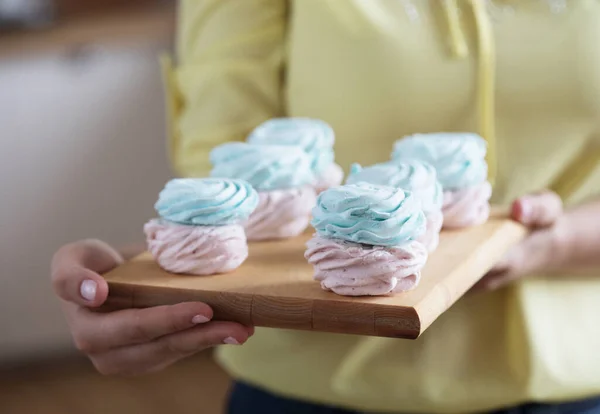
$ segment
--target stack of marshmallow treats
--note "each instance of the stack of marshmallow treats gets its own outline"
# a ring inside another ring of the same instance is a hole
[[[244,226],[248,239],[253,241],[279,239],[297,236],[307,228],[312,207],[315,203],[316,193],[311,185],[314,180],[308,157],[301,148],[281,145],[254,145],[239,142],[221,145],[211,152],[210,159],[213,165],[211,176],[241,179],[247,182],[258,192],[259,202],[258,206]]]
[[[239,180],[205,178],[203,179],[175,179],[170,181],[161,192],[154,207],[161,218],[150,220],[144,227],[148,249],[160,266],[169,272],[182,274],[205,275],[230,272],[240,266],[248,257],[248,249],[245,232],[241,224],[245,222],[258,205],[259,198],[257,192],[246,182]]]
[[[482,138],[474,134],[461,133],[417,134],[395,142],[391,161],[364,168],[354,164],[346,185],[328,190],[319,195],[312,220],[316,233],[308,243],[305,256],[315,269],[314,278],[320,282],[323,289],[347,296],[384,295],[413,289],[419,283],[421,271],[427,259],[427,253],[436,250],[441,228],[462,228],[482,224],[489,218],[491,186],[487,180],[486,143]]]
[[[403,138],[395,143],[392,158],[394,162],[401,162],[407,160],[418,160],[428,163],[434,167],[437,172],[437,177],[443,188],[444,193],[442,210],[444,219],[444,228],[462,228],[485,223],[489,217],[490,211],[489,200],[492,194],[492,186],[487,180],[488,167],[485,159],[487,147],[485,140],[478,135],[470,133],[439,133],[437,134],[419,134]]]
[[[314,175],[312,184],[317,194],[324,190],[341,184],[344,176],[342,168],[334,162],[334,152],[333,148],[335,137],[332,127],[325,122],[320,120],[305,118],[277,118],[268,121],[259,126],[249,135],[247,142],[254,145],[280,145],[300,147],[309,157],[310,167]]]
[[[247,240],[254,241],[280,239],[297,236],[306,230],[309,224],[311,211],[316,202],[316,194],[328,188],[342,183],[343,175],[341,167],[334,162],[334,134],[332,128],[323,121],[305,118],[278,118],[267,121],[252,131],[246,142],[229,143],[214,148],[209,155],[213,167],[208,178],[172,179],[161,192],[155,208],[160,218],[149,221],[144,227],[149,251],[160,266],[169,272],[194,275],[206,275],[230,272],[240,266],[248,256]]]
[[[305,257],[315,268],[314,278],[321,283],[322,288],[341,295],[350,296],[382,295],[410,290],[417,286],[428,255],[425,245],[418,240],[426,232],[426,220],[419,201],[412,193],[399,188],[359,182],[329,189],[320,194],[313,212],[312,224],[317,233],[308,241]]]

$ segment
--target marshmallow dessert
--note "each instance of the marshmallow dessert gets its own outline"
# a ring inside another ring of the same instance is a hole
[[[428,257],[427,249],[419,240],[426,231],[426,220],[419,201],[409,192],[396,188],[360,182],[329,189],[321,193],[313,210],[312,224],[317,233],[308,241],[305,257],[314,268],[314,279],[320,282],[323,289],[345,296],[375,296],[411,290],[418,285],[423,267]]]
[[[461,228],[483,224],[489,218],[490,210],[489,200],[492,193],[491,184],[487,181],[486,142],[479,135],[470,133],[439,133],[435,134],[419,134],[403,138],[395,142],[392,157],[393,161],[420,160],[430,164],[437,170],[437,178],[443,187],[444,195],[442,210],[444,217],[444,228]]]
[[[250,183],[258,193],[258,207],[244,224],[247,239],[254,241],[287,238],[299,235],[308,227],[311,210],[316,201],[316,194],[312,185],[314,178],[309,157],[300,147],[279,145],[254,145],[239,142],[224,144],[213,149],[210,155],[212,165],[211,176],[242,179]]]
[[[315,178],[312,184],[317,193],[327,189],[341,184],[344,176],[342,168],[334,162],[334,152],[333,147],[335,140],[335,135],[332,127],[322,120],[298,117],[294,118],[276,118],[266,121],[251,132],[247,139],[248,143],[255,145],[281,145],[298,146],[306,152],[310,159],[310,165]]]
[[[239,180],[207,178],[189,179],[182,178],[169,181],[159,195],[155,208],[160,218],[150,220],[144,227],[149,252],[163,269],[172,273],[198,275],[208,275],[229,272],[239,267],[248,257],[248,249],[245,233],[241,223],[245,222],[258,205],[259,196],[249,183]]]

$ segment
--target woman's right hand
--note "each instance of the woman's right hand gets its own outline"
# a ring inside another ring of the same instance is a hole
[[[232,322],[211,321],[213,314],[211,308],[203,303],[195,302],[141,309],[133,309],[102,313],[94,312],[89,309],[98,307],[106,301],[108,294],[108,283],[99,275],[110,270],[123,262],[122,256],[107,244],[97,240],[84,240],[64,246],[55,255],[52,262],[52,281],[55,292],[62,300],[63,307],[76,347],[90,358],[99,372],[108,375],[136,375],[160,370],[177,361],[207,348],[221,344],[243,344],[254,332],[253,328]]]

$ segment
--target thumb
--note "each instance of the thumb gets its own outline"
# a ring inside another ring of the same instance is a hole
[[[107,282],[98,274],[88,269],[78,266],[62,267],[52,274],[52,280],[55,293],[64,300],[75,304],[81,306],[92,308],[101,306],[107,299],[109,290]]]
[[[69,302],[86,307],[98,307],[104,303],[108,295],[108,284],[99,273],[105,272],[117,266],[122,262],[122,258],[114,249],[102,242],[93,240],[87,240],[67,245],[60,249],[55,255],[52,261],[51,279],[55,293],[61,298]]]
[[[521,197],[514,202],[512,206],[512,218],[526,226],[531,228],[546,227],[553,225],[563,212],[563,208],[562,201],[556,193],[550,191],[546,191],[541,193],[528,195]]]

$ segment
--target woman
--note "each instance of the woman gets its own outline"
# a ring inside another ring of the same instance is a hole
[[[208,1],[181,1],[177,68],[165,64],[170,105],[172,162],[182,176],[206,174],[210,148],[227,140],[242,140],[253,127],[268,118],[284,115],[318,117],[330,123],[337,133],[336,160],[346,168],[356,160],[364,165],[388,159],[393,141],[412,132],[477,131],[488,141],[490,172],[496,204],[513,203],[513,216],[534,231],[476,286],[487,293],[469,295],[458,302],[416,341],[260,329],[245,346],[220,348],[219,361],[239,381],[231,395],[231,413],[456,412],[490,411],[512,406],[517,412],[600,412],[600,356],[600,329],[596,321],[600,310],[600,280],[594,272],[585,276],[568,269],[600,265],[600,201],[589,201],[562,211],[561,199],[553,192],[538,192],[551,187],[569,206],[595,195],[600,121],[600,1],[495,1],[471,0],[438,2],[387,0],[262,0]],[[63,299],[76,343],[103,373],[142,373],[160,369],[203,348],[224,343],[243,344],[254,331],[234,323],[208,322],[212,314],[206,305],[194,303],[97,315],[86,310],[104,303],[108,287],[98,274],[122,262],[122,255],[98,241],[84,241],[64,247],[54,258],[53,273],[56,291]]]

